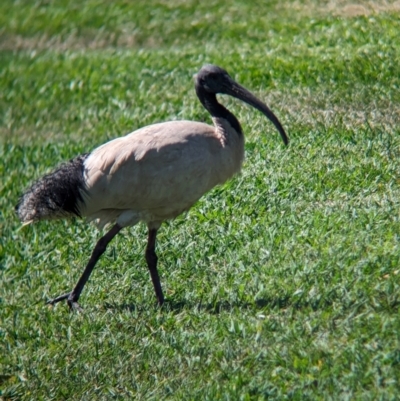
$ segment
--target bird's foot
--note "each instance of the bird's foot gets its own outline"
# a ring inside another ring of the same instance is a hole
[[[69,307],[71,311],[74,311],[83,312],[83,311],[82,307],[78,304],[77,299],[73,299],[76,298],[72,292],[70,293],[66,293],[46,302],[46,304],[53,305],[53,306],[57,303],[66,299]]]

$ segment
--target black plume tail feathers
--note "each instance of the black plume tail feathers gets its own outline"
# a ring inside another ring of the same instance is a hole
[[[84,195],[86,188],[84,178],[84,162],[89,154],[83,154],[61,165],[54,171],[44,176],[33,184],[20,198],[15,208],[17,214],[20,220],[26,225],[39,220],[61,218],[71,216],[76,216],[81,217],[81,208],[84,203]]]

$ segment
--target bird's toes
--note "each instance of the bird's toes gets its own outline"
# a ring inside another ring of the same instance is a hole
[[[70,293],[66,293],[66,294],[61,295],[57,297],[46,302],[46,304],[54,306],[57,303],[63,300],[68,299],[68,298],[70,295]]]
[[[83,313],[84,311],[82,307],[78,304],[79,303],[74,301],[68,300],[68,305],[70,309],[71,312],[76,312]]]

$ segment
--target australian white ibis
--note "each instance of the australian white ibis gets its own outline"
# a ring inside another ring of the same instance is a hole
[[[71,309],[80,309],[78,299],[96,263],[109,243],[122,228],[135,225],[142,220],[148,227],[148,239],[145,255],[159,305],[163,305],[164,299],[157,269],[157,257],[155,250],[157,231],[163,221],[174,218],[190,208],[202,195],[218,184],[223,183],[240,170],[244,156],[244,138],[240,124],[236,117],[217,101],[216,94],[226,94],[242,100],[260,111],[273,122],[286,145],[288,138],[279,120],[268,107],[251,93],[232,79],[224,69],[214,65],[204,65],[195,77],[195,89],[201,103],[211,115],[214,126],[192,121],[173,121],[146,126],[130,134],[110,141],[89,153],[81,155],[60,166],[54,171],[38,180],[20,198],[15,210],[24,225],[43,219],[53,219],[74,216],[85,217],[90,221],[94,221],[101,228],[112,222],[112,227],[97,243],[86,267],[74,289],[49,301],[53,305],[65,299]]]

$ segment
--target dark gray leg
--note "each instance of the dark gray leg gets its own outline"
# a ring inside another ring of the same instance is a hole
[[[68,304],[71,309],[82,310],[77,302],[83,289],[91,274],[93,269],[101,255],[105,252],[106,248],[109,243],[122,228],[116,223],[103,237],[99,239],[93,251],[89,261],[83,273],[75,287],[72,292],[64,294],[49,301],[46,303],[53,305],[65,299],[67,299]]]
[[[158,302],[160,306],[164,303],[164,298],[157,269],[157,262],[158,258],[155,252],[156,237],[158,229],[149,229],[148,236],[148,241],[145,254],[146,259],[150,273],[156,295]]]

